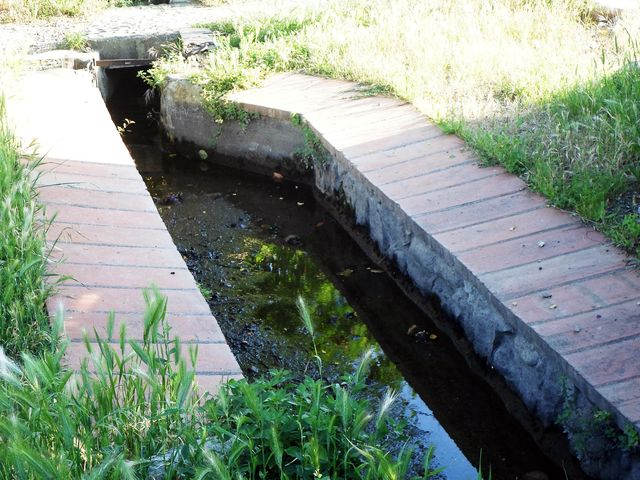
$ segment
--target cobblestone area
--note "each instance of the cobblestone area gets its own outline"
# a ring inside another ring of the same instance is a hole
[[[249,1],[214,7],[207,7],[196,4],[182,3],[115,8],[103,11],[91,18],[61,18],[50,21],[40,21],[29,24],[12,24],[0,25],[0,49],[5,48],[23,49],[30,53],[37,53],[57,48],[64,43],[66,32],[79,32],[91,40],[99,40],[108,38],[129,37],[170,34],[199,23],[210,22],[239,15],[268,14],[276,2],[281,12],[283,8],[295,9],[303,6],[320,5],[324,0],[269,0],[267,1]]]

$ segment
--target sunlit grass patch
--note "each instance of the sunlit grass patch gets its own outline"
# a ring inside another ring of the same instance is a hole
[[[144,0],[0,0],[0,23],[11,22],[27,22],[39,19],[43,19],[62,16],[73,17],[90,14],[109,7],[118,7],[129,6],[141,3]]]
[[[594,222],[620,246],[636,254],[640,245],[638,237],[638,207],[634,194],[639,192],[640,170],[640,69],[633,59],[622,62],[617,71],[570,87],[549,96],[509,123],[502,122],[486,132],[481,127],[461,129],[489,163],[501,163],[510,171],[524,177],[534,189],[544,194],[558,207],[576,211],[585,219]]]

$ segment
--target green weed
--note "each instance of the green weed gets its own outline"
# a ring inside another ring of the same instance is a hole
[[[627,250],[628,251],[635,252],[636,256],[640,257],[640,217],[636,213],[624,215],[621,221],[615,221],[615,218],[607,227],[607,233],[612,239],[615,244]]]
[[[304,146],[293,154],[304,163],[307,168],[312,168],[315,166],[322,166],[326,164],[330,155],[322,143],[320,139],[310,127],[302,118],[299,114],[291,114],[291,123],[299,129],[303,137]]]
[[[563,427],[570,439],[570,443],[578,458],[588,458],[601,448],[613,450],[620,449],[629,452],[636,451],[640,444],[639,435],[635,426],[631,424],[626,424],[623,429],[618,426],[610,412],[585,406],[578,405],[575,389],[564,377],[561,383],[561,389],[563,397],[563,404],[561,410],[556,419],[556,423]]]
[[[210,299],[213,295],[213,290],[205,285],[198,283],[198,289],[205,299]]]
[[[193,465],[201,457],[204,440],[197,418],[199,398],[193,392],[194,372],[181,355],[179,340],[170,340],[168,326],[165,321],[166,299],[154,292],[147,292],[144,337],[141,343],[128,341],[124,326],[114,341],[113,336],[114,318],[109,319],[108,338],[101,338],[95,333],[95,341],[86,340],[87,358],[77,373],[64,367],[62,362],[68,344],[60,337],[62,330],[62,316],[58,315],[50,336],[54,339],[52,346],[37,356],[24,352],[19,364],[0,354],[0,478],[135,478],[139,475],[147,475],[152,468],[161,468],[169,479],[193,472]]]
[[[68,32],[65,34],[65,38],[63,47],[70,50],[85,51],[88,47],[87,39],[83,33],[79,32]]]

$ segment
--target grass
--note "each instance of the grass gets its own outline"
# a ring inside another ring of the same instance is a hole
[[[20,363],[9,359],[0,349],[0,477],[26,479],[88,478],[168,478],[256,479],[261,478],[300,479],[305,478],[404,479],[411,453],[407,448],[394,456],[384,450],[385,439],[398,434],[397,426],[385,414],[395,395],[389,394],[375,411],[363,397],[365,374],[372,357],[370,353],[363,358],[357,372],[334,386],[309,377],[299,384],[286,372],[278,371],[252,383],[243,380],[226,382],[215,397],[203,397],[197,391],[194,372],[197,353],[193,348],[185,355],[177,338],[171,338],[166,316],[166,298],[153,291],[147,291],[143,338],[141,342],[128,340],[124,327],[114,333],[114,317],[108,321],[107,337],[86,341],[87,359],[76,373],[65,367],[61,362],[68,344],[61,336],[63,319],[59,314],[51,330],[52,346],[38,355],[23,353]],[[429,466],[434,452],[430,450],[424,461],[424,472],[418,478],[429,478],[438,472]]]
[[[142,3],[142,0],[0,0],[0,23],[15,22],[28,22],[36,20],[62,16],[75,17],[94,13],[105,8],[130,6]]]
[[[609,235],[615,243],[638,255],[639,242],[637,205],[639,158],[637,97],[640,86],[637,62],[640,14],[630,13],[605,28],[591,21],[587,1],[575,0],[383,0],[379,2],[330,0],[323,8],[274,9],[273,16],[250,17],[206,25],[220,34],[220,47],[201,63],[174,57],[159,61],[150,75],[151,84],[161,84],[167,73],[187,73],[204,89],[205,102],[218,122],[239,115],[224,99],[226,93],[258,84],[266,76],[274,72],[293,71],[363,82],[371,94],[391,94],[410,101],[445,130],[462,136],[480,155],[487,164],[500,164],[525,179],[533,189],[547,196],[551,204],[574,211]]]
[[[22,351],[39,352],[50,344],[48,329],[49,320],[45,310],[45,302],[50,289],[45,285],[46,267],[45,226],[41,208],[37,202],[34,177],[30,174],[37,162],[24,160],[19,153],[19,146],[7,124],[4,102],[4,97],[0,97],[0,228],[3,233],[0,238],[0,341],[6,353],[15,357]]]

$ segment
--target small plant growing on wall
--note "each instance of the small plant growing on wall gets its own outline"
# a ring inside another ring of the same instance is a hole
[[[330,154],[323,145],[320,139],[313,131],[303,119],[300,114],[292,114],[290,118],[292,124],[298,128],[301,132],[304,140],[304,147],[295,152],[295,155],[303,161],[308,168],[312,168],[315,166],[323,166],[327,163]]]
[[[555,422],[561,425],[570,438],[570,443],[578,458],[592,460],[593,453],[602,450],[597,446],[601,444],[606,446],[605,450],[613,451],[619,449],[628,452],[636,452],[640,444],[640,436],[634,425],[628,424],[623,428],[618,427],[615,422],[613,416],[610,412],[584,405],[579,405],[577,399],[574,386],[570,385],[567,379],[563,379],[561,386],[563,397],[563,406]]]

